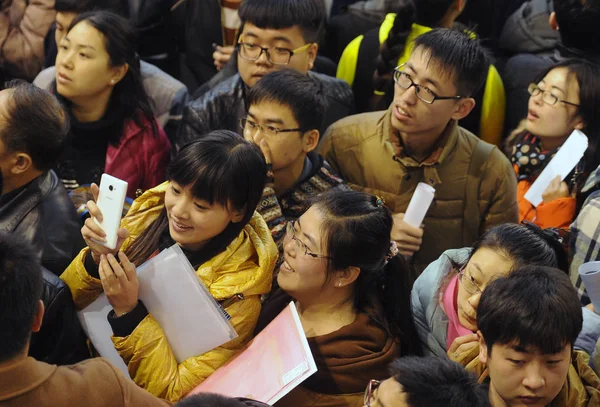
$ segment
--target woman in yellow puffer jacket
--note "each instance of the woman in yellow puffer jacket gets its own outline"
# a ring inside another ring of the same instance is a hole
[[[260,296],[269,292],[278,252],[267,225],[255,209],[262,193],[267,169],[265,161],[259,149],[233,132],[217,130],[183,147],[169,168],[169,181],[149,190],[134,202],[128,214],[122,221],[116,250],[111,251],[91,239],[103,239],[103,232],[90,217],[81,232],[88,244],[61,276],[70,289],[78,310],[86,307],[104,291],[113,308],[108,317],[114,333],[113,340],[115,347],[127,365],[132,379],[139,385],[159,397],[174,401],[183,397],[239,351],[251,339],[261,307]],[[239,337],[211,351],[178,363],[173,354],[161,328],[138,299],[138,281],[134,270],[159,251],[178,243],[213,297],[224,306]],[[87,204],[93,218],[103,216],[92,201]],[[97,194],[97,186],[92,189]]]

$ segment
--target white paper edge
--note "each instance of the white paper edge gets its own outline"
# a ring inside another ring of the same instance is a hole
[[[265,402],[266,404],[273,405],[282,398],[299,385],[310,376],[317,372],[317,367],[301,323],[300,318],[295,305],[293,301],[287,306],[291,309],[293,317],[299,332],[304,352],[307,358],[308,370],[301,374],[295,379],[291,381],[279,392],[275,394],[272,398]]]

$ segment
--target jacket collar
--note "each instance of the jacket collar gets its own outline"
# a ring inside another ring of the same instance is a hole
[[[51,365],[37,361],[30,357],[12,363],[0,368],[0,383],[3,383],[0,387],[0,400],[6,400],[17,397],[34,389],[47,381],[52,374],[56,371],[57,365]]]
[[[395,162],[401,163],[404,167],[411,168],[423,168],[426,181],[432,185],[442,184],[437,169],[444,161],[453,150],[458,140],[458,124],[456,120],[450,121],[438,140],[437,146],[429,157],[421,162],[416,161],[412,156],[408,155],[402,146],[400,152],[396,154],[391,138],[395,132],[391,125],[392,108],[390,107],[383,116],[378,125],[378,134],[386,150],[390,152]]]

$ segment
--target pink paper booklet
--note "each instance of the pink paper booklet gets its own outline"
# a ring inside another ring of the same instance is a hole
[[[272,322],[249,343],[245,350],[215,372],[189,394],[191,395],[203,392],[217,393],[230,397],[246,397],[269,404],[275,403],[310,376],[315,373],[317,369],[311,352],[294,303],[290,303]]]

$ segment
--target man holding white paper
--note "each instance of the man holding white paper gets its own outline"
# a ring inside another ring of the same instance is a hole
[[[509,162],[498,149],[458,126],[457,121],[467,116],[476,104],[473,96],[484,82],[489,68],[489,61],[483,48],[464,33],[447,29],[436,29],[417,38],[414,50],[408,62],[394,70],[395,90],[394,100],[387,111],[362,114],[343,119],[332,125],[324,137],[320,151],[328,162],[355,188],[381,196],[395,213],[392,235],[403,255],[411,255],[419,272],[447,249],[468,246],[485,230],[498,224],[517,221],[516,180]],[[424,225],[410,225],[404,221],[404,214],[419,182],[423,182],[435,188],[435,199],[424,219]]]

